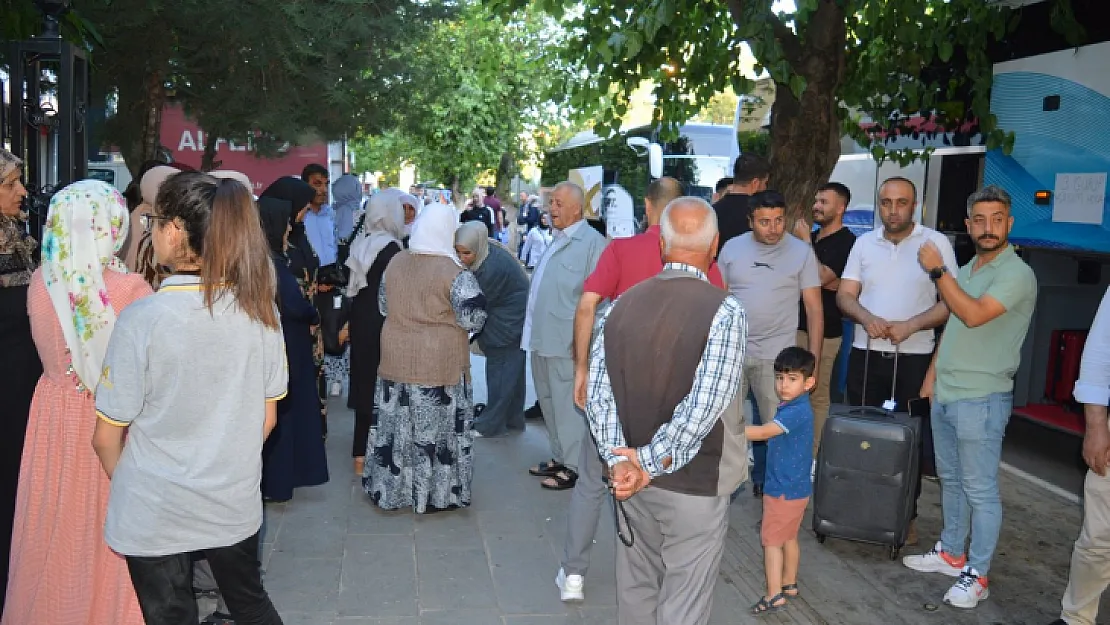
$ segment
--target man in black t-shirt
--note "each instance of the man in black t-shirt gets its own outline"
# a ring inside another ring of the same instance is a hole
[[[760,156],[746,153],[740,155],[735,162],[733,180],[729,190],[712,206],[717,214],[719,234],[718,252],[731,239],[750,231],[749,211],[748,202],[751,195],[767,189],[770,173],[769,161]]]
[[[844,185],[834,181],[820,187],[816,194],[813,209],[814,222],[820,227],[814,235],[806,228],[797,228],[796,233],[801,239],[812,243],[819,265],[824,319],[824,341],[822,347],[817,386],[811,397],[814,416],[814,455],[818,449],[824,424],[829,411],[831,374],[841,345],[843,331],[842,314],[836,302],[836,295],[842,273],[856,237],[843,223],[843,218],[851,197],[850,190]],[[808,346],[805,306],[800,304],[799,326],[797,344],[804,347]]]

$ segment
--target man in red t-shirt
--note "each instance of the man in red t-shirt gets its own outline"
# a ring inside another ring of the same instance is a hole
[[[575,403],[584,410],[590,341],[597,309],[602,300],[614,301],[630,288],[659,274],[664,269],[660,244],[661,235],[659,223],[664,209],[673,200],[682,195],[682,184],[673,178],[663,177],[650,183],[645,199],[645,210],[648,226],[645,232],[630,238],[612,240],[602,253],[592,274],[585,280],[575,315],[573,339],[575,371],[574,387]],[[579,462],[579,479],[575,486],[568,509],[568,524],[561,567],[556,580],[563,601],[582,601],[584,594],[584,577],[589,564],[590,552],[607,491],[603,478],[604,471],[599,458],[596,444],[582,444]],[[725,289],[724,282],[717,267],[714,263],[709,270],[708,278],[713,285]]]

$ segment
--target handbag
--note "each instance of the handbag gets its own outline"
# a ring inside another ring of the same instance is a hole
[[[345,296],[334,293],[317,294],[315,303],[321,319],[321,333],[323,340],[324,353],[333,356],[341,356],[345,350],[345,345],[339,341],[339,332],[348,322],[350,310],[350,300]]]

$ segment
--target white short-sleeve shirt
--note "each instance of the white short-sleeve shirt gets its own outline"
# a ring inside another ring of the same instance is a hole
[[[877,228],[858,237],[851,251],[841,280],[852,280],[861,283],[859,302],[869,312],[891,322],[904,321],[924,312],[937,303],[937,288],[918,261],[918,251],[925,242],[932,241],[938,248],[949,272],[955,273],[959,269],[952,246],[946,236],[932,229],[917,224],[910,235],[896,245],[885,238],[883,228]],[[934,347],[934,331],[930,329],[917,332],[899,345],[899,352],[907,354],[932,354]],[[853,347],[867,349],[867,333],[861,324],[855,324]],[[892,352],[896,349],[887,339],[873,339],[870,348],[877,351]]]

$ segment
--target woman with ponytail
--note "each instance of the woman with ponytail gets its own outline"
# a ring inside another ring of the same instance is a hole
[[[105,529],[106,543],[124,557],[147,625],[177,625],[199,621],[192,590],[192,557],[199,551],[207,560],[237,625],[274,625],[282,622],[263,587],[257,555],[262,513],[260,490],[263,443],[277,422],[277,403],[286,393],[287,375],[284,344],[275,302],[277,285],[268,246],[250,192],[238,182],[190,172],[174,175],[161,186],[153,212],[145,219],[158,261],[173,270],[154,295],[134,303],[119,315],[105,357],[96,396],[97,421],[93,444],[111,484]]]

